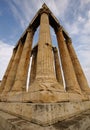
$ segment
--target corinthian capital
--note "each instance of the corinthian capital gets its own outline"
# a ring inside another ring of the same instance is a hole
[[[43,8],[40,10],[40,14],[45,13],[49,15],[50,11],[49,12],[48,8]]]
[[[56,32],[59,32],[57,31],[62,32],[63,28],[64,27],[60,26],[58,28],[57,26]]]
[[[71,38],[67,38],[66,40],[67,44],[70,43],[68,44],[72,43],[72,39]]]

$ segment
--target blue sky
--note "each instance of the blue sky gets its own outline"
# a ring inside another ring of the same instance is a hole
[[[42,5],[45,2],[54,14],[58,19],[59,21],[64,27],[67,31],[72,39],[74,48],[75,48],[77,54],[81,64],[90,85],[90,0],[45,0],[0,0],[0,78],[1,80],[6,69],[8,63],[11,56],[12,51],[17,42],[21,35],[24,31],[34,16],[35,14]],[[55,45],[56,41],[56,38],[54,33],[51,29],[52,41]],[[34,38],[34,43],[37,42],[37,38],[38,37]]]

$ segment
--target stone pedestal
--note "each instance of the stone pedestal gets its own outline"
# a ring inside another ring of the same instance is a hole
[[[86,101],[88,102],[71,102],[55,103],[24,103],[12,102],[10,103],[0,102],[0,110],[2,110],[20,118],[24,119],[30,122],[34,122],[32,123],[37,124],[44,127],[44,126],[48,126],[53,124],[53,125],[58,122],[61,121],[69,119],[72,117],[73,117],[83,112],[88,110],[89,108],[90,110],[90,101]]]
[[[4,111],[0,111],[0,130],[5,130],[7,127],[7,130],[89,130],[90,128],[90,110],[86,110],[88,111],[85,111],[79,114],[74,116],[74,117],[64,119],[64,120],[53,123],[55,124],[43,125],[35,123],[35,120],[31,121],[27,121],[26,119],[22,119],[21,117],[17,117],[17,115],[13,115],[5,112]],[[38,107],[36,108],[41,108],[39,107]]]

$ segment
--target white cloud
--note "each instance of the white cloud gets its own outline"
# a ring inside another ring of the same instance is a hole
[[[43,0],[43,2],[45,2],[50,9],[55,15],[55,16],[59,18],[63,16],[64,16],[64,14],[67,8],[69,1],[70,0],[63,0],[63,3],[62,0],[53,0],[51,1],[47,0]],[[42,0],[40,0],[40,1],[41,1]],[[40,7],[39,6],[39,8],[40,8]]]
[[[66,27],[70,34],[71,35],[76,35],[77,33],[78,37],[80,34],[80,36],[84,34],[86,34],[88,36],[89,33],[90,35],[90,9],[87,13],[88,17],[86,18],[87,17],[82,17],[80,14],[77,18],[77,20],[71,23],[67,22]]]
[[[17,8],[14,3],[13,3],[9,1],[9,5],[14,17],[18,23],[19,23],[22,28],[26,27],[25,26],[25,20],[23,18],[22,14]]]
[[[7,44],[2,41],[0,41],[0,81],[2,79],[8,64],[12,53],[13,48],[14,47]]]
[[[58,12],[58,17],[64,17],[65,13],[67,11],[68,3],[69,5],[69,0],[63,0],[63,3],[62,0],[57,0],[57,4]],[[55,0],[55,2],[56,2],[56,1]]]
[[[82,23],[85,22],[85,18],[84,18],[81,16],[78,17],[78,22]]]
[[[90,19],[90,9],[88,12],[88,16]]]
[[[52,11],[56,16],[57,17],[64,16],[64,14],[67,8],[68,4],[68,0],[63,0],[63,2],[60,0],[55,1],[55,0],[50,1],[46,0],[38,0],[38,4],[37,5],[36,0],[31,1],[29,0],[22,0],[22,3],[21,0],[15,1],[17,0],[11,0],[13,1],[8,1],[8,3],[10,7],[12,13],[17,22],[19,22],[22,28],[25,29],[25,28],[29,23],[34,16],[35,14],[38,10],[38,8],[39,10],[44,2],[45,2]]]
[[[77,22],[76,23],[70,24],[68,23],[66,26],[67,29],[70,35],[74,35],[79,34],[79,30]]]
[[[23,29],[27,28],[25,27],[28,26],[29,23],[38,9],[41,7],[42,3],[41,4],[40,0],[38,0],[38,4],[37,5],[35,0],[32,1],[28,0],[22,0],[22,3],[21,0],[15,1],[17,0],[11,0],[13,1],[8,1],[8,3],[10,7],[12,13],[17,22],[21,24],[20,25],[22,28]]]
[[[88,34],[90,35],[90,20],[88,20],[84,27],[83,32],[83,33]]]
[[[80,3],[81,1],[80,8],[83,8],[85,5],[90,4],[90,0],[81,0]]]

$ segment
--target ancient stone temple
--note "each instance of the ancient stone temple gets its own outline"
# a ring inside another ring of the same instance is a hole
[[[70,37],[66,31],[53,14],[47,6],[48,5],[44,4],[42,6],[36,14],[23,34],[20,38],[14,49],[13,48],[13,53],[4,76],[1,83],[0,90],[0,130],[58,130],[90,130],[90,89],[88,85],[87,81],[80,64],[75,51],[73,47],[72,41]],[[50,25],[54,30],[56,35],[57,41],[57,46],[55,47],[53,46],[53,42],[51,38],[50,29]],[[40,27],[39,30],[38,43],[34,46],[32,45],[35,32],[38,27]],[[29,82],[29,87],[27,92],[26,87],[28,75],[29,72]],[[29,70],[31,64],[31,69],[30,73]]]

